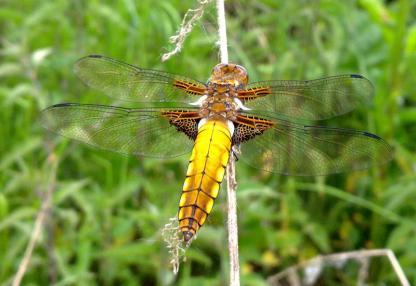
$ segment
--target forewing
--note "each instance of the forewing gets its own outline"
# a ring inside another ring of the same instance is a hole
[[[200,82],[181,76],[159,71],[143,69],[106,57],[97,55],[92,55],[83,58],[76,62],[74,69],[75,74],[87,85],[104,93],[111,97],[127,101],[142,102],[178,102],[187,103],[191,102],[193,96],[200,96],[206,93],[206,86]]]
[[[161,109],[130,109],[117,107],[98,105],[90,105],[67,103],[52,106],[44,110],[41,115],[41,120],[44,127],[61,135],[81,141],[96,147],[121,153],[135,155],[143,155],[151,157],[166,158],[177,156],[188,152],[192,149],[193,141],[187,136],[181,132],[177,131],[176,127],[169,123],[169,118],[163,115],[165,110]]]
[[[347,129],[329,128],[317,126],[304,126],[282,121],[274,121],[274,126],[268,129],[253,139],[241,144],[241,160],[257,168],[276,173],[301,176],[316,175],[323,175],[367,168],[373,165],[385,163],[392,158],[392,151],[390,146],[378,136],[367,132]]]
[[[263,116],[273,116],[276,114],[284,115],[289,117],[310,120],[320,120],[325,119],[346,113],[350,111],[361,104],[368,103],[374,91],[371,82],[363,76],[353,74],[351,75],[342,75],[307,81],[268,81],[252,83],[247,86],[245,90],[239,91],[238,96],[240,100],[242,100],[246,107],[250,108],[252,114]]]

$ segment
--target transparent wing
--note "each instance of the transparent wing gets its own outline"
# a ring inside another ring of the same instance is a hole
[[[86,105],[80,104],[66,103],[52,106],[44,110],[41,115],[41,121],[44,127],[61,135],[81,141],[100,148],[126,154],[141,155],[152,157],[165,158],[177,156],[188,152],[192,149],[193,141],[170,124],[168,118],[162,115],[163,109],[130,109],[117,107],[98,105]]]
[[[285,80],[257,82],[248,85],[245,90],[240,91],[238,96],[248,108],[252,109],[251,113],[258,115],[268,116],[272,116],[276,113],[290,117],[309,120],[320,120],[325,119],[346,113],[350,111],[359,105],[368,102],[373,94],[373,87],[370,81],[362,76],[353,74],[351,75],[342,75],[307,81],[283,81]]]
[[[184,77],[160,71],[142,69],[107,57],[96,55],[92,55],[79,59],[74,66],[74,72],[84,83],[93,88],[103,92],[109,96],[127,101],[142,102],[177,102],[188,103],[192,100],[192,96],[199,96],[205,94],[206,89],[205,85],[200,82]]]
[[[347,129],[329,128],[317,126],[304,126],[282,121],[273,121],[275,125],[253,139],[241,144],[241,160],[257,168],[276,173],[305,176],[310,175],[323,175],[367,168],[373,165],[385,163],[392,158],[392,148],[378,136],[367,132]]]

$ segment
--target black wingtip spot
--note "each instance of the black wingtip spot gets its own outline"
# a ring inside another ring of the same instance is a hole
[[[57,104],[56,104],[50,107],[65,107],[75,105],[72,103],[59,103]]]
[[[351,74],[350,77],[353,78],[362,78],[360,79],[365,78],[361,75],[357,74]]]
[[[381,137],[378,136],[374,134],[367,132],[363,132],[363,136],[364,134],[365,136],[379,140],[381,140]]]
[[[91,54],[93,55],[89,55],[88,57],[93,58],[101,58],[104,56],[96,54]]]

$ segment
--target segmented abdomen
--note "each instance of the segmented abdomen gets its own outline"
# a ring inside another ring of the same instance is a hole
[[[204,223],[211,211],[225,173],[225,169],[229,158],[231,146],[231,134],[225,121],[208,120],[203,126],[199,128],[198,133],[189,163],[185,183],[184,181],[183,190],[180,201],[178,218],[181,231],[183,232],[184,240],[188,242]]]

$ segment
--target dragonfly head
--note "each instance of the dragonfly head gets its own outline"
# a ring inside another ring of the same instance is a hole
[[[236,87],[248,84],[248,76],[247,72],[245,68],[239,65],[235,64],[226,64],[222,63],[217,65],[213,68],[210,80],[211,83],[223,85],[224,84],[228,84],[232,85]]]

